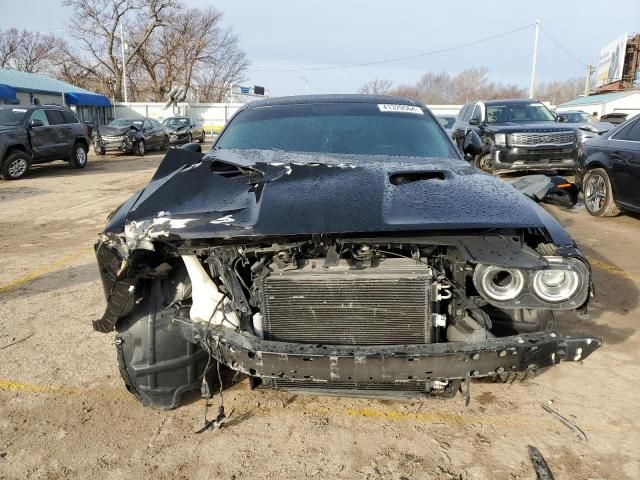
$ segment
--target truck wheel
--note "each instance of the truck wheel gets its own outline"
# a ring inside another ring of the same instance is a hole
[[[478,168],[486,172],[491,172],[491,163],[490,165],[491,158],[491,154],[482,154],[474,157],[473,161],[473,165]]]
[[[17,180],[26,174],[30,166],[30,159],[29,155],[21,151],[14,151],[7,156],[0,170],[0,177],[5,180]]]
[[[72,154],[70,158],[70,164],[73,168],[78,169],[84,168],[87,163],[87,151],[84,145],[80,144],[81,143],[76,143],[73,148]]]
[[[97,144],[94,144],[94,151],[96,155],[105,155],[106,152],[104,148],[100,148]]]
[[[585,206],[589,214],[598,217],[611,217],[619,214],[620,210],[615,203],[610,180],[606,170],[599,168],[588,170],[583,181],[583,189]]]
[[[115,342],[120,373],[128,390],[145,406],[160,409],[172,409],[179,406],[185,393],[200,389],[208,355],[199,345],[187,341],[181,336],[172,320],[174,312],[173,308],[167,306],[166,298],[168,287],[164,280],[154,279],[147,286],[144,296],[145,300],[136,305],[131,313],[118,322]]]

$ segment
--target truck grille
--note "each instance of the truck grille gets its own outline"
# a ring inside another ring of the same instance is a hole
[[[576,142],[576,136],[574,132],[533,132],[529,133],[516,133],[511,135],[511,144],[514,146],[528,146],[551,145],[561,145],[572,144]]]
[[[330,269],[306,267],[271,275],[263,282],[265,338],[278,341],[325,344],[382,345],[419,344],[431,342],[431,327],[429,322],[431,269],[410,259],[383,259],[378,267],[351,270],[346,263]]]

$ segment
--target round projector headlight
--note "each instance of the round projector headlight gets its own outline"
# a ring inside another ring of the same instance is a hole
[[[524,275],[521,270],[492,266],[484,266],[479,268],[477,272],[476,285],[479,285],[484,292],[491,300],[500,301],[507,301],[512,300],[518,297],[522,291],[525,283]]]
[[[570,299],[576,292],[580,285],[578,272],[571,270],[549,269],[536,272],[533,279],[533,288],[536,295],[542,299],[549,302],[561,302]]]

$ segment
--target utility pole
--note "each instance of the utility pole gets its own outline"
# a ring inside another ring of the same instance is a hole
[[[535,35],[533,51],[532,65],[530,86],[529,93],[529,98],[534,98],[535,94],[536,69],[537,59],[538,43],[539,35],[540,21],[538,18],[535,23]]]
[[[121,44],[122,64],[122,79],[124,95],[124,103],[128,103],[127,87],[126,72],[125,48],[124,36],[123,23],[120,23]]]
[[[309,95],[309,83],[307,79],[303,76],[299,77],[305,82],[306,86],[306,94]]]
[[[594,72],[594,68],[592,65],[591,59],[587,67],[587,73],[585,81],[584,92],[584,96],[588,96],[589,95],[591,80],[591,76]]]

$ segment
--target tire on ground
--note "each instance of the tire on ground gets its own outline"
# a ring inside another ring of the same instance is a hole
[[[610,217],[618,215],[620,211],[614,200],[610,178],[605,170],[601,168],[595,168],[588,171],[585,175],[583,181],[583,192],[585,196],[584,200],[585,202],[585,207],[589,214],[598,217]],[[594,175],[597,175],[604,179],[606,191],[605,193],[606,197],[603,205],[599,210],[593,211],[589,208],[587,206],[586,192],[589,181]]]
[[[72,152],[69,162],[72,167],[76,169],[80,169],[85,167],[87,163],[88,157],[88,152],[86,147],[81,143],[77,142],[74,146]],[[82,153],[79,151],[82,150]]]
[[[200,388],[207,361],[209,356],[199,345],[187,341],[179,333],[172,321],[174,311],[173,307],[166,307],[171,301],[166,298],[171,287],[163,280],[154,279],[147,285],[144,298],[127,317],[121,319],[117,326],[116,348],[120,372],[127,388],[143,405],[159,409],[172,409],[178,407],[186,393]]]
[[[31,160],[30,156],[26,153],[20,150],[15,150],[7,155],[0,169],[0,178],[7,180],[17,180],[26,174],[30,168]]]

